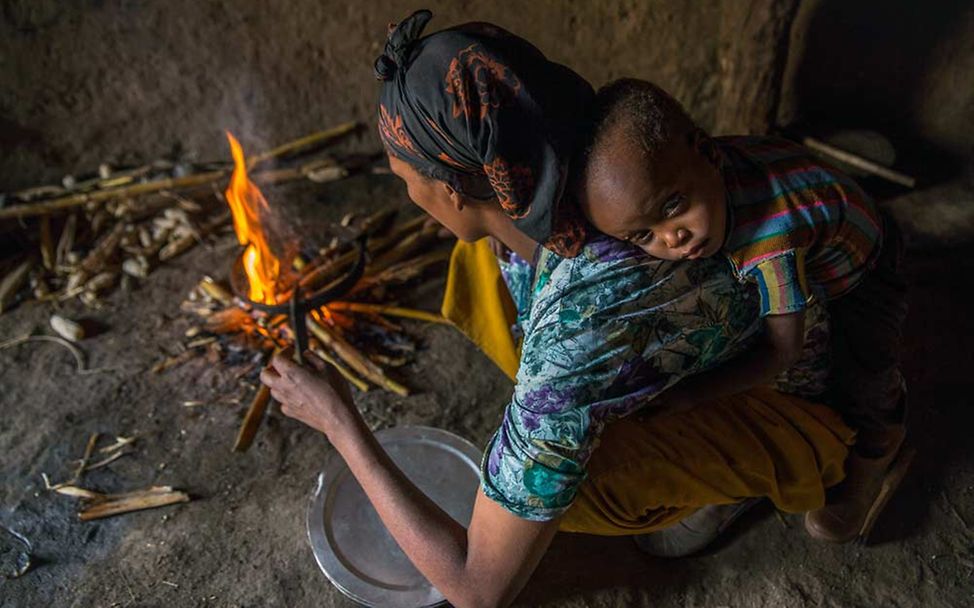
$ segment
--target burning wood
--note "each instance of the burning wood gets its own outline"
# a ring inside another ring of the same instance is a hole
[[[32,262],[0,283],[0,313],[10,307],[28,282],[35,300],[64,300],[75,297],[96,308],[103,297],[119,285],[131,284],[132,278],[144,280],[160,265],[182,254],[225,226],[229,218],[221,195],[214,196],[212,186],[230,175],[230,167],[225,163],[192,166],[165,161],[158,161],[129,170],[115,171],[107,165],[100,165],[98,175],[89,179],[65,178],[62,185],[33,188],[7,195],[12,204],[0,209],[0,220],[37,218],[35,236],[41,264]],[[263,170],[252,177],[256,183],[273,184],[305,179],[319,183],[344,178],[359,161],[323,157],[296,166]],[[357,123],[348,123],[292,141],[251,158],[250,167],[265,166],[268,161],[316,152],[358,130]]]

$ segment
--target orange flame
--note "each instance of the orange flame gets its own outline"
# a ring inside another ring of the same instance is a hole
[[[249,180],[243,151],[238,141],[231,133],[226,132],[234,162],[234,169],[225,195],[232,212],[235,233],[240,244],[244,246],[243,263],[249,285],[248,297],[253,301],[266,304],[278,304],[276,288],[281,271],[281,263],[271,250],[260,222],[261,216],[269,212],[269,205],[259,189]]]

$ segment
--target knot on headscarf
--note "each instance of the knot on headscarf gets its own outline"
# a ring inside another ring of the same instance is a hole
[[[379,102],[378,131],[389,153],[415,167],[421,174],[447,183],[465,195],[481,199],[495,198],[519,230],[562,256],[575,256],[580,250],[585,238],[585,223],[565,195],[569,166],[588,107],[595,94],[590,84],[573,71],[550,61],[532,44],[492,24],[468,23],[419,38],[433,14],[421,9],[391,29],[383,54],[375,62],[376,76],[383,81]]]
[[[376,60],[374,64],[374,72],[377,79],[383,81],[388,81],[392,79],[398,70],[406,65],[409,53],[414,43],[418,40],[426,26],[432,18],[432,12],[426,9],[422,9],[415,12],[398,24],[391,24],[386,43],[382,54]]]

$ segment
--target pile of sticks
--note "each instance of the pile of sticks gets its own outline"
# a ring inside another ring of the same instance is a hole
[[[143,166],[117,171],[104,163],[90,179],[64,178],[62,186],[43,186],[0,196],[0,223],[19,221],[26,252],[0,262],[0,313],[22,300],[63,301],[77,297],[88,306],[97,307],[102,299],[115,289],[146,278],[155,268],[193,248],[206,237],[229,227],[230,217],[221,189],[233,168],[227,163],[190,165],[161,160]],[[345,178],[354,167],[353,159],[340,161],[332,157],[317,157],[294,166],[265,169],[269,161],[320,150],[358,130],[357,123],[348,123],[298,139],[255,156],[247,163],[257,184],[274,184],[303,179],[321,183]]]
[[[411,389],[388,375],[387,369],[400,367],[411,361],[417,345],[415,341],[396,320],[404,318],[434,323],[448,323],[438,314],[397,305],[395,291],[423,277],[428,270],[448,260],[449,250],[437,246],[439,227],[428,224],[425,215],[393,224],[395,210],[385,209],[356,221],[348,216],[342,222],[356,234],[366,234],[369,259],[363,276],[344,297],[310,313],[306,320],[310,336],[307,355],[332,365],[360,392],[377,387],[405,397]],[[257,375],[273,354],[293,344],[294,339],[287,315],[270,316],[252,308],[212,277],[204,277],[182,304],[183,311],[196,315],[202,322],[186,332],[187,344],[184,353],[165,359],[156,366],[159,371],[198,356],[203,345],[224,359],[245,352],[249,366],[239,376]],[[294,265],[304,293],[310,293],[338,279],[354,264],[357,254],[349,245],[332,244],[318,252],[315,258],[305,262],[298,259]],[[269,391],[262,385],[252,399],[235,444],[235,449],[240,451],[248,449],[270,401]]]

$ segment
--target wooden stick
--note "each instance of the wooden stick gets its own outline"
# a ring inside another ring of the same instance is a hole
[[[252,157],[248,160],[248,170],[270,159],[284,155],[309,146],[316,145],[322,146],[332,143],[356,130],[359,126],[357,122],[348,122],[333,128],[311,134],[281,145]]]
[[[405,318],[424,321],[441,324],[450,324],[450,322],[439,314],[404,307],[400,307],[388,305],[352,302],[332,302],[327,305],[332,310],[345,310],[353,312],[368,313],[375,313],[383,315]]]
[[[170,490],[166,492],[152,491],[137,493],[121,498],[99,502],[79,512],[78,516],[81,521],[89,521],[125,513],[155,508],[190,501],[190,497],[184,492]]]
[[[271,400],[271,393],[270,388],[263,384],[261,384],[250,405],[239,430],[232,451],[241,452],[248,450],[264,417],[264,414]],[[273,352],[272,357],[281,352],[281,347],[276,347]]]
[[[401,396],[407,396],[409,392],[408,388],[387,377],[379,366],[372,362],[348,342],[317,321],[309,314],[307,321],[308,330],[325,345],[330,348],[340,357],[357,373],[372,383],[391,391]]]
[[[83,205],[87,203],[100,203],[118,197],[131,197],[163,190],[180,189],[203,185],[219,179],[227,175],[229,170],[218,170],[176,178],[169,178],[117,188],[75,194],[55,199],[33,203],[18,205],[0,209],[0,220],[15,218],[21,218],[52,214],[62,210]]]
[[[263,419],[264,414],[271,399],[271,393],[270,388],[263,384],[261,384],[250,405],[238,432],[233,448],[234,452],[243,452],[248,450]]]
[[[199,289],[224,306],[230,306],[233,302],[233,295],[221,285],[216,282],[210,276],[204,276],[199,285]]]
[[[29,258],[20,264],[12,271],[0,280],[0,313],[7,311],[20,289],[27,280],[30,272],[35,264],[33,258]]]
[[[422,274],[428,266],[448,260],[451,255],[451,251],[433,251],[390,267],[380,273],[362,278],[346,296],[354,295],[383,283],[393,281],[404,282]]]
[[[74,484],[78,482],[82,474],[83,474],[94,451],[100,434],[96,432],[90,435],[83,455],[73,475],[69,484]]]
[[[191,233],[172,241],[163,247],[159,252],[158,257],[160,261],[166,261],[183,253],[196,245],[201,239],[229,221],[230,217],[229,212],[225,212],[212,219],[200,227],[197,233]]]
[[[366,275],[374,275],[399,262],[436,240],[438,228],[434,226],[423,226],[418,230],[411,233],[381,255],[376,257],[369,265],[366,271]]]
[[[77,222],[78,218],[77,213],[72,213],[66,220],[65,225],[59,238],[56,250],[56,264],[59,266],[65,263],[67,255],[70,253],[74,246],[75,239],[77,228]]]
[[[321,348],[313,348],[309,348],[310,352],[325,362],[332,366],[348,381],[362,392],[366,392],[370,389],[368,384],[356,376],[344,365]]]
[[[915,188],[916,178],[888,168],[853,153],[835,147],[812,137],[805,137],[801,143],[807,147],[832,157],[842,162],[861,170],[878,176],[909,188]]]
[[[55,253],[55,249],[51,229],[51,219],[48,215],[40,219],[40,246],[42,263],[45,269],[52,272],[56,264]]]
[[[301,285],[303,290],[315,290],[323,285],[325,281],[347,270],[357,259],[357,251],[351,250],[337,257],[314,268],[301,277]],[[369,241],[367,245],[368,253],[374,255],[380,253],[399,242],[406,235],[420,227],[427,218],[420,216],[395,227],[387,236]]]

